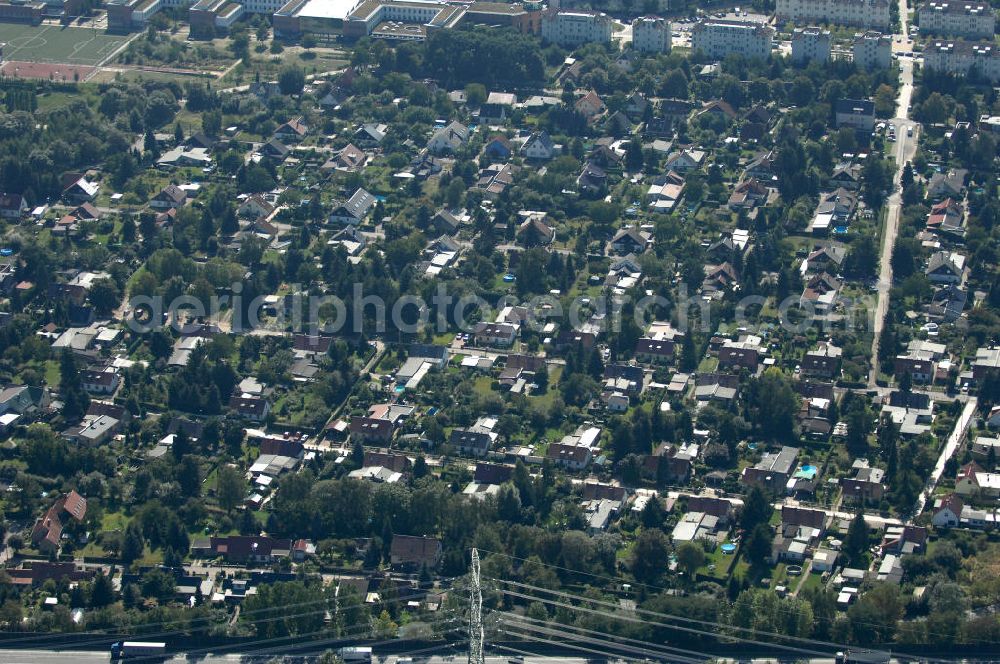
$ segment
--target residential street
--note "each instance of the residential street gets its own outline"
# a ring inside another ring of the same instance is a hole
[[[957,421],[954,429],[942,450],[937,462],[924,490],[918,498],[913,514],[908,521],[913,521],[923,510],[927,501],[932,495],[943,473],[946,463],[955,453],[959,446],[964,440],[978,405],[976,397],[971,397],[966,403],[961,415]]]
[[[901,207],[900,183],[904,166],[907,162],[912,160],[916,152],[921,125],[908,119],[908,109],[913,90],[913,59],[909,57],[899,57],[901,85],[897,105],[896,117],[889,122],[897,128],[897,140],[894,153],[897,167],[893,182],[893,190],[885,205],[886,211],[885,227],[880,255],[880,270],[878,282],[878,299],[874,314],[872,349],[868,384],[870,388],[876,387],[879,370],[879,343],[888,309],[892,278],[891,258],[898,230]],[[905,5],[902,10],[904,34],[906,30],[905,16],[906,12]],[[913,135],[909,137],[908,126],[913,126]]]

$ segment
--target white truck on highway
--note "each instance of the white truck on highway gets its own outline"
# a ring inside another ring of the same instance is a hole
[[[126,660],[143,658],[149,660],[155,660],[156,658],[165,656],[166,648],[166,644],[162,642],[120,641],[111,644],[111,656],[112,660]]]

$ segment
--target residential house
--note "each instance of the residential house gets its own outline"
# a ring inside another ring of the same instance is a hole
[[[546,453],[546,457],[554,463],[571,470],[583,470],[588,466],[592,458],[592,450],[588,447],[581,445],[573,445],[560,442],[559,444],[554,442],[549,444]]]
[[[305,138],[308,133],[308,127],[302,117],[298,117],[281,124],[274,132],[273,136],[285,143],[292,142],[298,142]]]
[[[75,203],[80,203],[93,201],[96,197],[100,188],[98,184],[91,182],[86,177],[73,175],[76,177],[65,178],[62,196],[65,200]]]
[[[976,500],[995,500],[1000,498],[1000,473],[987,472],[974,462],[962,466],[958,473],[955,482],[955,491],[960,497]]]
[[[936,500],[934,510],[932,514],[931,521],[932,525],[938,528],[952,528],[960,526],[963,509],[965,507],[964,502],[961,497],[954,493],[951,493],[942,498]]]
[[[961,316],[968,299],[968,291],[956,285],[948,285],[935,290],[932,296],[931,302],[923,307],[930,321],[952,323]]]
[[[944,173],[937,172],[933,174],[927,185],[927,198],[932,201],[942,200],[948,198],[953,198],[957,200],[963,200],[965,189],[965,182],[969,172],[965,169],[951,169]]]
[[[0,218],[8,220],[18,220],[28,212],[29,207],[24,197],[19,194],[14,194],[2,193],[0,196]]]
[[[187,199],[187,192],[174,184],[170,184],[165,187],[151,199],[149,205],[156,210],[165,210],[171,208],[178,208],[184,205]]]
[[[649,102],[644,94],[638,91],[635,91],[627,97],[624,109],[625,113],[631,118],[635,120],[640,120],[645,114],[648,107],[649,109]]]
[[[80,523],[85,519],[87,510],[87,500],[74,491],[59,497],[56,501],[34,525],[31,532],[31,539],[32,545],[39,549],[42,553],[49,554],[57,553],[60,548],[63,529],[74,522]]]
[[[644,477],[654,480],[658,485],[673,484],[686,481],[692,473],[693,465],[698,455],[698,446],[693,443],[678,446],[667,443],[662,443],[654,449],[653,454],[648,454],[643,457],[643,473]]]
[[[798,448],[784,446],[777,452],[767,452],[759,462],[751,467],[744,468],[742,476],[743,483],[749,485],[757,485],[769,490],[774,493],[780,493],[784,491],[786,485],[796,468],[796,460],[799,452]]]
[[[914,382],[925,383],[932,382],[935,374],[936,366],[934,360],[923,357],[906,354],[904,355],[897,355],[894,360],[894,373],[898,378],[908,373]]]
[[[875,111],[874,102],[870,100],[840,99],[834,103],[835,126],[839,128],[847,127],[852,128],[867,135],[873,131],[875,124]]]
[[[604,169],[594,163],[588,162],[584,166],[580,174],[577,178],[576,183],[580,190],[585,193],[598,193],[605,190],[607,183],[607,175]]]
[[[759,180],[755,178],[750,178],[739,183],[735,186],[728,200],[728,205],[731,210],[736,211],[743,209],[746,210],[751,210],[766,203],[770,194],[770,190]]]
[[[119,432],[121,428],[121,420],[108,415],[99,415],[95,417],[91,416],[86,416],[80,424],[64,430],[61,435],[71,442],[88,447],[95,447],[105,443]]]
[[[987,462],[992,458],[994,466],[1000,459],[1000,438],[990,436],[980,435],[971,444],[970,449],[972,456],[976,461],[983,462]]]
[[[473,479],[463,490],[464,495],[477,498],[496,495],[503,484],[511,480],[514,468],[513,466],[478,462],[475,468]]]
[[[777,181],[776,156],[773,150],[761,153],[749,162],[744,170],[744,179],[757,179],[766,184],[772,184]]]
[[[555,229],[546,222],[546,215],[532,215],[527,215],[518,227],[516,234],[519,244],[525,247],[531,247],[548,245],[555,239]]]
[[[881,414],[890,417],[899,428],[900,435],[906,438],[916,437],[929,430],[934,418],[934,402],[927,394],[915,392],[908,393],[896,390],[884,398]]]
[[[727,340],[718,351],[718,367],[722,370],[735,370],[746,369],[752,372],[756,372],[764,352],[761,346],[761,341],[759,337],[748,337],[738,341]]]
[[[48,388],[22,385],[11,385],[0,390],[0,414],[14,413],[22,415],[32,413],[39,409],[47,408],[51,401]]]
[[[388,443],[392,439],[395,429],[392,422],[386,419],[367,416],[352,416],[349,429],[352,440],[358,440],[368,443]]]
[[[276,210],[276,206],[259,194],[254,194],[244,199],[237,209],[237,216],[241,218],[250,219],[256,219],[262,217],[269,217]]]
[[[835,378],[840,375],[842,350],[830,342],[825,341],[819,343],[817,348],[809,351],[805,355],[800,366],[800,371],[802,376],[829,379]]]
[[[846,256],[846,252],[843,248],[834,246],[824,246],[815,250],[809,254],[803,264],[802,269],[802,273],[811,273],[826,272],[832,274],[839,274],[844,260]]]
[[[483,193],[484,197],[489,200],[494,200],[500,196],[513,182],[516,169],[512,164],[503,163],[505,164],[496,163],[488,166],[480,170],[478,180],[473,188]]]
[[[352,194],[350,198],[335,205],[328,218],[330,224],[362,225],[377,202],[374,196],[361,187]]]
[[[497,438],[496,434],[490,431],[483,430],[454,428],[449,436],[448,443],[457,453],[468,456],[483,457],[488,453]]]
[[[259,154],[264,158],[276,162],[283,162],[289,155],[292,150],[275,138],[273,138],[260,146],[258,150]]]
[[[840,163],[835,166],[831,176],[827,180],[827,185],[831,188],[842,188],[853,191],[859,190],[861,186],[863,168],[861,164],[849,161]]]
[[[513,344],[517,337],[519,329],[518,326],[505,323],[498,323],[478,322],[473,329],[473,335],[476,345],[498,347],[509,347]]]
[[[829,313],[833,308],[842,285],[841,281],[825,272],[810,277],[806,284],[801,299],[802,304],[810,304],[818,314]]]
[[[239,417],[247,419],[256,422],[261,422],[267,419],[270,413],[271,406],[267,399],[259,396],[241,395],[234,396],[229,400],[228,407]]]
[[[685,180],[680,174],[670,170],[667,174],[655,177],[650,182],[647,192],[650,207],[659,212],[667,213],[673,210],[681,199],[685,186]]]
[[[309,540],[302,539],[296,540],[259,536],[227,535],[229,536],[214,536],[193,540],[191,547],[192,557],[202,558],[221,557],[227,562],[247,565],[252,564],[272,564],[282,559],[290,559],[296,562],[303,562],[309,554],[314,552],[315,548]]]
[[[112,366],[107,367],[91,368],[80,372],[80,380],[82,388],[90,393],[108,395],[114,394],[118,388],[121,382],[121,377],[117,369]]]
[[[981,347],[976,350],[976,355],[972,362],[973,378],[977,383],[981,383],[989,374],[1000,374],[1000,347]]]
[[[852,465],[853,476],[841,478],[840,483],[843,499],[863,504],[868,503],[879,503],[883,498],[885,491],[884,479],[885,473],[882,469],[871,466],[867,459],[856,459]]]
[[[520,153],[524,159],[542,161],[549,160],[556,156],[559,151],[549,135],[546,131],[537,131],[532,133],[522,145],[520,149]]]
[[[482,155],[490,160],[497,161],[506,161],[513,155],[513,148],[509,139],[501,135],[495,135],[488,140],[483,149]]]
[[[676,342],[672,339],[656,339],[643,337],[637,340],[635,350],[636,361],[647,364],[669,364],[673,362],[676,352]]]
[[[388,125],[384,124],[369,123],[361,125],[352,136],[352,143],[356,144],[364,148],[375,148],[379,146],[385,138],[388,132]]]
[[[931,283],[942,284],[959,284],[964,281],[966,270],[966,257],[956,252],[946,251],[939,251],[932,254],[925,269],[925,274]]]
[[[390,549],[390,562],[393,567],[415,571],[423,568],[433,570],[441,563],[442,553],[442,546],[440,541],[434,538],[428,537],[393,534]]]
[[[888,526],[884,535],[881,546],[883,553],[895,555],[906,555],[924,552],[928,541],[929,533],[926,527],[912,525],[903,526]]]
[[[480,106],[479,117],[481,123],[492,123],[499,124],[505,121],[517,102],[516,94],[510,93],[493,91],[489,93],[486,102]]]
[[[807,230],[815,234],[826,234],[833,228],[840,226],[847,226],[851,220],[857,208],[858,202],[858,195],[842,187],[832,192],[820,194],[820,199]]]
[[[621,255],[636,254],[634,255],[642,254],[652,244],[652,234],[632,227],[621,229],[612,239],[610,245],[611,250],[616,254]]]
[[[574,105],[574,109],[589,121],[591,121],[606,112],[607,108],[599,96],[592,89],[575,101]]]
[[[368,156],[364,151],[353,144],[354,143],[350,143],[336,151],[333,155],[321,168],[324,170],[335,170],[343,172],[359,172],[363,169],[368,160]]]
[[[962,236],[965,232],[964,223],[964,210],[960,201],[948,197],[932,206],[926,225],[927,230],[941,234]]]
[[[716,545],[725,534],[725,531],[721,530],[718,517],[701,512],[689,511],[682,516],[675,526],[671,534],[671,541],[676,545],[686,542],[699,542],[703,540]]]
[[[683,175],[699,169],[704,162],[707,154],[704,150],[692,149],[685,148],[674,152],[669,155],[665,163],[665,169],[675,171]]]
[[[695,391],[695,397],[697,401],[716,401],[726,403],[733,402],[738,394],[740,380],[739,376],[732,374],[708,373],[699,373],[696,378]]]
[[[177,146],[163,153],[157,160],[156,164],[158,168],[162,168],[168,170],[181,167],[206,167],[210,166],[212,161],[210,153],[208,149],[200,147],[191,147]]]
[[[470,136],[470,132],[468,127],[456,121],[449,122],[449,124],[433,133],[426,146],[429,151],[434,154],[440,154],[453,153],[466,144]]]
[[[600,139],[588,156],[588,161],[606,170],[620,170],[625,156],[624,150],[617,147],[604,139]]]

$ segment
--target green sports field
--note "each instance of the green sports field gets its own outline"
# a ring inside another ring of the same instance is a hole
[[[92,66],[103,61],[127,40],[127,36],[106,34],[103,30],[88,28],[47,25],[36,26],[0,23],[0,43],[6,43],[3,52],[3,60],[10,61],[52,63]]]

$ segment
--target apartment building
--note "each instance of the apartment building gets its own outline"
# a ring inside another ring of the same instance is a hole
[[[775,16],[780,20],[801,23],[829,23],[866,28],[888,29],[890,21],[890,9],[889,0],[776,0]]]
[[[645,53],[668,53],[671,48],[671,25],[667,19],[654,16],[643,16],[634,20],[632,24],[632,43],[635,50]]]
[[[792,62],[805,65],[814,62],[829,62],[831,55],[831,32],[818,27],[806,27],[804,28],[797,28],[793,31],[791,56]]]
[[[995,43],[985,41],[979,42],[959,40],[933,40],[926,45],[924,52],[924,66],[926,70],[942,72],[965,76],[973,73],[994,83],[1000,81],[1000,54]]]
[[[732,54],[741,55],[747,58],[767,59],[771,54],[773,42],[774,30],[765,24],[749,21],[718,19],[703,19],[694,25],[691,38],[692,50],[701,51],[710,57],[720,59]]]
[[[541,26],[541,35],[544,40],[563,46],[577,46],[589,43],[610,43],[612,38],[612,19],[606,14],[598,12],[578,11],[558,11],[552,10],[543,16]]]
[[[885,69],[891,66],[892,37],[877,31],[868,31],[861,34],[856,35],[852,46],[853,58],[854,63],[859,69],[866,70]]]
[[[928,34],[976,39],[992,39],[995,31],[996,13],[988,2],[963,2],[950,0],[945,2],[926,2],[920,6],[918,16],[919,25],[922,33]]]

